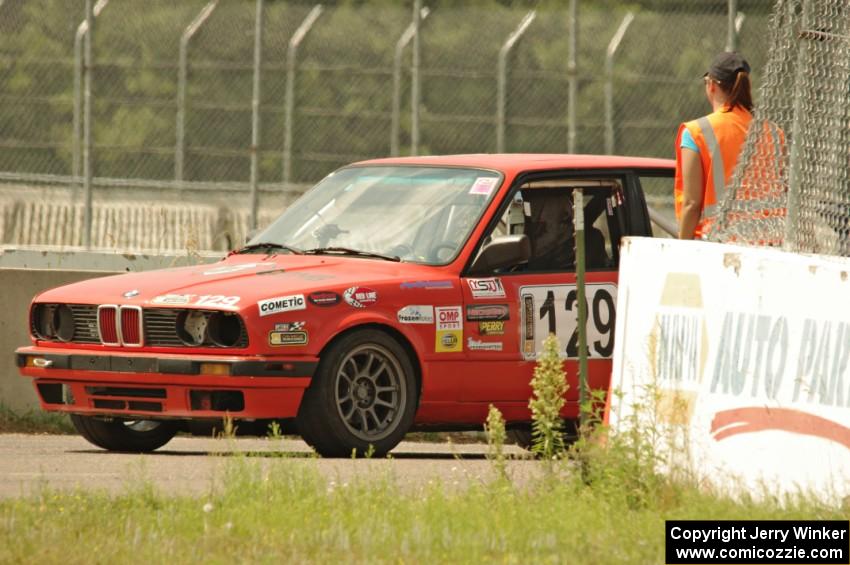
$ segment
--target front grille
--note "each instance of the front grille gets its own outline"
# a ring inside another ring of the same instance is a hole
[[[142,308],[134,306],[98,305],[67,304],[73,314],[74,328],[71,343],[89,344],[122,345],[133,347],[144,345],[150,347],[170,347],[181,348],[189,346],[178,335],[178,317],[190,310],[173,308]],[[239,337],[236,343],[228,343],[228,348],[244,348],[248,346],[248,334],[244,323],[240,316],[235,316],[239,324]],[[30,321],[32,335],[39,335],[34,308]],[[209,339],[205,339],[204,343],[194,347],[213,348],[223,348]],[[47,341],[59,341],[53,336],[40,336]],[[203,311],[206,315],[212,315],[214,311]]]
[[[97,328],[97,307],[90,305],[82,305],[68,304],[74,316],[74,332],[72,341],[78,343],[101,343]]]

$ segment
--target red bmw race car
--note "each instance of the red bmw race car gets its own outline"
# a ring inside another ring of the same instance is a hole
[[[69,413],[76,428],[91,443],[112,451],[151,451],[167,443],[177,432],[231,416],[240,429],[264,433],[271,420],[289,425],[323,456],[349,456],[353,451],[387,453],[412,429],[456,430],[480,428],[491,403],[500,408],[510,426],[521,428],[529,423],[530,378],[544,337],[553,332],[561,339],[570,385],[563,418],[577,418],[577,310],[574,266],[573,189],[583,188],[586,229],[589,383],[593,389],[608,389],[613,348],[619,241],[624,235],[652,235],[642,185],[671,182],[675,163],[660,159],[569,155],[470,155],[372,160],[345,167],[326,177],[251,241],[216,264],[105,277],[47,290],[33,299],[29,322],[33,345],[16,350],[20,373],[32,379],[44,410]]]

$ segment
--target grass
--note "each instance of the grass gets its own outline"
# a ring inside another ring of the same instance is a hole
[[[735,501],[689,486],[660,482],[643,496],[635,496],[633,484],[604,479],[589,485],[563,468],[557,480],[544,480],[521,488],[501,479],[456,491],[435,483],[416,490],[401,487],[392,475],[359,478],[346,485],[322,478],[309,462],[288,461],[270,474],[255,461],[241,458],[227,462],[221,484],[202,497],[162,495],[144,481],[117,497],[99,491],[56,492],[46,489],[32,497],[0,501],[0,562],[206,562],[382,562],[405,563],[440,562],[507,562],[634,563],[663,562],[665,519],[846,519],[846,512],[828,508],[802,498],[788,501]]]
[[[0,433],[13,433],[34,434],[38,433],[55,434],[74,434],[76,431],[67,416],[63,414],[43,412],[37,409],[24,412],[17,412],[0,403]]]

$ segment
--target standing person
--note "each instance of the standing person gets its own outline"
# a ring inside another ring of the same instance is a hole
[[[698,239],[707,235],[715,208],[723,196],[726,184],[731,178],[752,119],[752,101],[749,63],[739,54],[732,52],[723,52],[716,56],[703,78],[706,97],[711,105],[713,112],[699,119],[681,124],[676,141],[676,173],[674,191],[676,216],[679,222],[679,239]]]

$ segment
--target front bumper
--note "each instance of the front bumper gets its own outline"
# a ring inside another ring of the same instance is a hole
[[[16,350],[16,362],[22,375],[32,378],[43,410],[88,415],[155,418],[221,418],[224,414],[245,419],[290,418],[296,415],[304,391],[309,384],[318,364],[318,359],[289,359],[254,356],[190,356],[118,352],[90,352],[38,347],[24,347]],[[210,366],[215,372],[227,374],[209,374]]]

